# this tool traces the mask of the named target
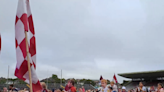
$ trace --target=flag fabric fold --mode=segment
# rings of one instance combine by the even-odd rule
[[[27,58],[26,45],[25,35],[25,31],[27,31],[28,40],[29,54],[31,70],[32,83],[33,87],[33,91],[35,92],[39,90],[42,90],[42,88],[40,84],[39,80],[36,74],[36,49],[35,38],[35,34],[33,22],[32,16],[29,3],[29,0],[18,0],[18,4],[16,17],[15,24],[15,38],[16,50],[17,62],[15,72],[15,76],[16,76],[20,79],[24,80],[25,82],[29,83],[29,79],[28,64]]]
[[[114,73],[113,79],[115,83],[118,83],[117,79]]]

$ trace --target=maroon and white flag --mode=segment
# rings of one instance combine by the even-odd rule
[[[114,73],[113,79],[115,83],[118,83],[117,79]]]
[[[100,81],[103,79],[102,74],[100,77]]]
[[[40,84],[39,80],[36,74],[36,51],[35,34],[33,22],[32,16],[29,3],[29,0],[18,0],[18,4],[16,17],[15,26],[15,31],[16,49],[17,62],[16,66],[15,75],[16,76],[20,79],[24,80],[25,82],[29,83],[29,77],[28,66],[27,59],[26,44],[25,35],[25,31],[27,31],[28,37],[29,54],[31,69],[31,73],[32,81],[33,91],[35,92],[39,90],[42,90],[42,88]]]

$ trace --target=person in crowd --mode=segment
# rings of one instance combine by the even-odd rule
[[[68,91],[70,89],[69,84],[70,86],[70,79],[65,87],[65,91]]]
[[[25,88],[24,88],[24,92],[30,92]]]
[[[115,85],[113,81],[110,82],[110,88],[111,86],[113,90],[111,91],[114,92],[118,92],[117,86]]]
[[[69,88],[68,92],[76,92],[76,88],[74,87],[74,83],[75,84],[73,80],[71,80],[68,85],[70,89]]]
[[[52,89],[52,92],[55,92],[55,89]]]
[[[113,90],[113,88],[109,86],[108,88],[109,88],[108,92],[112,92]]]
[[[96,88],[96,92],[99,92],[98,88],[97,90]]]
[[[120,88],[119,87],[118,92],[122,92],[122,89]]]
[[[46,84],[43,82],[41,82],[42,90],[41,92],[48,92]]]
[[[78,92],[83,92],[82,88],[79,88]]]
[[[146,92],[146,86],[145,88],[142,82],[139,82],[139,87],[137,88],[137,92]]]
[[[83,85],[82,88],[82,92],[85,92],[85,89]]]
[[[61,90],[60,89],[56,89],[55,92],[61,92]]]
[[[107,84],[107,80],[103,79],[101,81],[101,87],[102,87],[100,91],[101,92],[108,92],[109,88],[108,90]]]
[[[155,91],[155,87],[153,86],[151,86],[149,92],[154,92]]]
[[[126,92],[126,87],[124,85],[122,88],[122,92]]]
[[[4,87],[2,92],[8,92],[8,91],[6,87]]]
[[[18,92],[18,89],[15,88],[13,84],[9,85],[9,91],[11,92],[16,91],[14,92]]]
[[[157,88],[157,92],[164,92],[163,85],[160,83],[158,83]]]

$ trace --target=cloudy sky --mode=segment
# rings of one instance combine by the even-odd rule
[[[37,51],[37,72],[39,79],[42,79],[51,76],[51,74],[57,74],[60,78],[60,74],[61,68],[63,71],[63,77],[66,78],[82,78],[99,79],[100,75],[103,75],[104,78],[111,80],[114,74],[130,72],[146,71],[153,70],[163,70],[164,60],[164,10],[164,0],[30,0],[31,8],[34,20],[35,29],[36,33]],[[18,0],[0,0],[0,32],[2,36],[2,51],[0,55],[0,76],[7,77],[7,70],[8,64],[10,67],[10,77],[14,78],[14,72],[16,65],[15,37],[15,30],[14,26]],[[124,78],[117,76],[121,83]]]

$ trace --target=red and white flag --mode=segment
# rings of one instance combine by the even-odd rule
[[[115,83],[118,83],[117,79],[114,73],[113,79]]]
[[[17,63],[15,72],[15,76],[16,76],[20,79],[24,80],[25,82],[29,83],[29,75],[28,68],[27,57],[26,46],[25,35],[25,31],[27,31],[28,37],[29,54],[31,69],[31,73],[32,81],[33,91],[35,92],[39,90],[42,90],[42,88],[40,84],[39,80],[36,74],[36,49],[35,38],[35,34],[33,22],[32,16],[29,3],[29,0],[19,0],[18,3],[16,18],[15,25],[15,31],[16,49]]]

